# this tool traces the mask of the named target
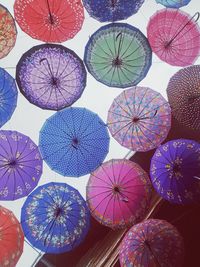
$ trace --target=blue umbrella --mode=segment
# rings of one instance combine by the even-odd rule
[[[145,0],[92,0],[83,0],[83,4],[90,16],[97,20],[101,22],[110,22],[119,20],[123,20],[138,12],[139,8],[140,8],[144,1]]]
[[[64,183],[51,183],[40,186],[28,196],[22,208],[21,221],[22,226],[25,236],[33,246],[44,252],[57,254],[70,251],[79,245],[84,239],[88,232],[90,224],[90,215],[85,201],[77,190],[70,186]]]
[[[76,108],[70,107],[57,112],[46,121],[40,132],[39,146],[43,158],[50,167],[50,168],[64,176],[78,177],[89,173],[93,171],[102,163],[108,152],[109,142],[109,135],[105,123],[100,119],[98,115],[84,108]]]
[[[2,127],[11,117],[16,107],[17,101],[17,97],[18,93],[15,81],[13,77],[7,72],[2,68],[0,68],[0,127]]]
[[[180,8],[180,7],[188,5],[188,3],[192,0],[156,0],[156,2],[161,4],[166,7],[171,8]]]

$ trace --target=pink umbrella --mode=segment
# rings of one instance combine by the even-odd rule
[[[156,12],[150,19],[147,28],[147,36],[152,49],[155,54],[162,60],[166,62],[171,65],[178,66],[185,66],[193,64],[199,55],[200,51],[200,29],[196,22],[199,18],[199,14],[198,12],[192,17],[188,14],[178,9],[165,8]]]
[[[154,219],[150,219],[133,226],[127,233],[123,240],[120,246],[120,250],[119,254],[120,258],[120,265],[123,267],[132,267],[130,266],[139,267],[181,267],[183,262],[183,254],[184,248],[183,243],[183,239],[175,227],[166,221],[162,220]]]
[[[101,223],[112,228],[124,228],[137,222],[144,218],[150,202],[152,190],[151,184],[147,173],[137,164],[131,161],[123,159],[113,159],[106,162],[92,173],[89,179],[87,187],[87,201],[92,215]]]

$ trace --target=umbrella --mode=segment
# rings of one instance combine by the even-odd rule
[[[2,127],[11,117],[16,107],[18,93],[15,81],[11,75],[7,72],[4,69],[0,68],[0,127]]]
[[[92,173],[88,181],[86,197],[91,214],[101,223],[112,228],[125,228],[135,223],[144,218],[149,207],[152,191],[151,183],[147,174],[139,165],[131,161],[124,159],[113,159],[104,163],[96,170]]]
[[[15,44],[16,40],[17,32],[14,20],[12,16],[8,10],[4,6],[0,4],[0,59],[4,57],[9,54],[10,50],[11,51]]]
[[[24,237],[24,235],[22,231],[21,226],[19,222],[11,211],[1,206],[0,207],[0,266],[3,267],[15,267],[23,251]]]
[[[167,93],[173,116],[181,123],[186,126],[187,126],[196,130],[200,130],[200,119],[199,121],[200,115],[200,65],[193,65],[195,66],[190,66],[182,69],[175,73],[171,78],[168,84],[167,89]]]
[[[200,52],[200,29],[197,23],[196,23],[199,18],[199,14],[198,12],[192,17],[188,14],[178,9],[166,8],[158,11],[151,17],[147,27],[147,34],[149,42],[154,53],[162,60],[171,65],[176,66],[183,66],[192,65],[198,57]]]
[[[167,221],[155,219],[150,219],[142,222],[132,227],[127,233],[120,245],[120,265],[123,267],[140,267],[153,267],[157,266],[168,267],[178,267],[182,266],[183,262],[184,246],[182,237],[174,226],[167,222]]]
[[[83,0],[83,4],[86,9],[91,17],[101,22],[106,22],[110,21],[110,22],[119,20],[123,20],[138,12],[139,8],[140,8],[144,1],[145,0],[92,0]]]
[[[115,98],[108,112],[108,116],[107,121],[109,129],[113,137],[122,145],[132,150],[137,151],[147,151],[152,149],[156,147],[165,140],[170,129],[171,123],[171,111],[170,107],[168,103],[161,95],[161,94],[147,87],[135,87],[128,89],[124,90],[120,95]]]
[[[76,189],[64,183],[56,183],[52,182],[41,186],[40,186],[29,195],[22,208],[21,221],[22,226],[25,236],[33,246],[47,253],[52,253],[57,254],[70,251],[79,245],[83,241],[89,230],[90,220],[89,212],[85,201]]]
[[[70,107],[56,113],[47,119],[40,132],[40,138],[39,142],[40,150],[44,159],[51,169],[59,173],[64,176],[78,177],[89,173],[97,168],[102,163],[108,152],[109,144],[109,135],[106,126],[99,116],[85,108],[77,108]]]
[[[69,0],[61,0],[57,1],[53,0],[15,0],[14,7],[14,12],[15,18],[17,22],[22,30],[33,38],[46,42],[58,42],[60,43],[72,38],[81,30],[84,19],[84,12],[82,4],[80,0],[73,1]]]
[[[172,8],[178,8],[188,5],[191,0],[156,0],[156,2],[161,4],[165,6],[165,7]]]
[[[90,38],[85,49],[84,60],[88,70],[95,79],[108,86],[123,88],[138,84],[146,75],[151,65],[152,52],[147,39],[140,30],[130,25],[122,23],[114,23],[106,25],[97,30]]]
[[[22,134],[16,131],[12,131],[0,130],[0,178],[1,176],[0,185],[0,200],[15,200],[23,197],[28,195],[34,188],[37,184],[39,180],[42,173],[42,160],[38,148],[35,144],[29,137]]]
[[[169,201],[173,203],[182,204],[189,204],[195,202],[199,202],[200,198],[200,144],[192,140],[184,139],[178,139],[176,140],[172,140],[166,143],[158,148],[153,156],[151,161],[150,174],[151,179],[154,187],[160,196]]]
[[[86,85],[86,71],[82,60],[71,50],[61,45],[47,44],[42,44],[32,48],[23,55],[17,64],[16,73],[16,79],[20,90],[25,97],[32,103],[44,109],[49,109],[58,110],[70,105],[76,101],[81,95]]]

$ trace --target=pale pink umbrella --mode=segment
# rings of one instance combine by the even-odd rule
[[[138,222],[144,218],[149,207],[152,194],[152,187],[147,173],[137,164],[131,161],[124,159],[113,159],[104,163],[92,173],[89,179],[87,187],[87,194],[86,194],[88,205],[92,215],[101,223],[112,228],[124,228]]]
[[[200,52],[200,29],[197,23],[200,15],[198,11],[195,15],[191,17],[190,15],[178,9],[165,8],[156,12],[150,19],[147,28],[147,36],[151,47],[154,53],[162,60],[166,62],[171,65],[178,66],[185,66],[193,64],[198,57]]]

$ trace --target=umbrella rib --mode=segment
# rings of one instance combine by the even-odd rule
[[[91,173],[91,178],[89,179],[92,179],[92,175],[93,176],[98,179],[105,183],[109,186],[113,185],[111,184],[113,183],[109,184],[105,179],[98,177],[100,176],[98,176],[94,174],[98,171],[95,171]],[[93,182],[89,182],[88,185],[90,187],[91,187],[90,184],[91,183]],[[101,168],[101,167],[102,166],[98,167]],[[109,188],[109,187],[108,186],[108,188]]]
[[[100,200],[102,201],[98,204],[97,208],[102,202],[103,201],[109,196],[112,195],[112,192],[109,188],[109,190],[98,193],[95,195],[88,197],[87,195],[87,201],[91,202],[91,200],[95,198],[104,194],[106,194],[106,196],[102,199],[104,200]]]
[[[131,110],[130,105],[131,104],[127,104],[127,106],[130,112],[132,119],[134,115],[134,112]],[[125,100],[125,103],[128,103],[128,101],[126,93],[128,91],[123,91],[123,95]]]
[[[109,113],[111,113],[118,116],[128,119],[130,119],[130,117],[123,115],[119,113],[117,113],[111,110],[109,110]],[[108,123],[111,124],[113,123]],[[112,115],[111,114],[111,116],[112,116]]]
[[[124,108],[123,106],[119,104],[119,101],[118,103],[115,97],[114,101],[121,109],[122,110],[128,115],[130,119],[132,118],[132,114],[130,113],[125,109]]]
[[[135,37],[139,34],[136,32],[132,37],[132,39],[129,44],[128,46],[121,56],[121,58],[125,59],[123,58],[124,56],[127,52],[131,46],[133,42],[135,39]],[[134,52],[135,52],[135,51],[134,50]],[[125,58],[126,58],[126,57],[125,56]]]
[[[162,137],[162,135],[156,132],[155,132],[144,126],[145,123],[142,124],[143,123],[138,124],[138,128],[139,126],[141,131],[141,127],[142,127],[148,131],[152,133],[157,135],[158,136]],[[143,133],[144,133],[144,132],[143,131]],[[149,138],[149,140],[150,140],[150,139]]]

